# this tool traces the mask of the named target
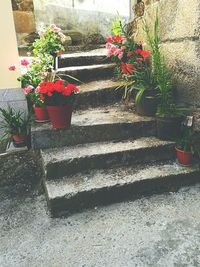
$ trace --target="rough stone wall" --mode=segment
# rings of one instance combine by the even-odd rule
[[[135,33],[136,40],[145,42],[145,34],[143,31],[143,20],[145,19],[148,25],[152,28],[157,9],[159,14],[160,33],[161,41],[161,47],[163,54],[168,62],[171,66],[175,75],[175,79],[177,84],[178,94],[178,101],[188,106],[196,108],[200,108],[200,32],[200,0],[194,0],[190,1],[186,0],[145,0],[140,3],[133,6],[133,9],[135,13],[134,21],[132,23],[133,30]]]
[[[15,25],[17,36],[18,41],[18,45],[23,45],[27,43],[27,39],[30,35],[36,31],[35,23],[34,10],[33,0],[12,0],[12,3],[13,13]]]

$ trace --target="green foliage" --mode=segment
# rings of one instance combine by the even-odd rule
[[[122,25],[122,18],[123,17],[119,16],[112,22],[112,31],[115,36],[121,36],[123,31],[122,28],[123,28]]]
[[[30,118],[26,116],[27,115],[23,112],[21,111],[15,111],[13,108],[9,107],[6,109],[0,108],[1,118],[3,119],[3,123],[2,121],[0,128],[4,132],[1,138],[0,137],[0,142],[1,144],[4,140],[11,141],[12,137],[12,135],[27,135],[28,129],[30,125]]]
[[[192,128],[185,128],[182,133],[182,135],[177,141],[177,148],[185,152],[192,152],[192,153],[197,155],[200,159],[200,134],[196,132],[194,132]]]
[[[146,23],[145,22],[144,29],[145,31],[147,36],[147,40],[151,50],[152,56],[152,70],[153,74],[152,78],[155,85],[159,92],[159,96],[160,102],[158,106],[157,115],[161,116],[162,117],[170,117],[177,116],[178,111],[174,101],[173,86],[172,75],[166,63],[164,58],[161,53],[160,48],[159,25],[158,18],[158,14],[157,12],[154,27],[154,31],[152,35],[148,27]]]
[[[50,55],[54,55],[52,54],[57,53],[60,51],[64,51],[64,47],[62,43],[62,39],[64,43],[64,39],[66,37],[62,34],[60,29],[58,28],[57,27],[58,31],[56,31],[50,26],[45,29],[43,33],[41,33],[40,38],[36,40],[33,44],[33,55],[36,57],[40,56],[38,57],[42,58],[45,54]]]

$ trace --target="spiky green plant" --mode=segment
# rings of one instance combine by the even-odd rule
[[[0,139],[0,143],[1,143],[6,140],[6,141],[10,142],[12,139],[12,135],[27,135],[30,124],[31,118],[26,116],[26,114],[22,111],[15,111],[12,107],[8,107],[8,109],[6,109],[0,108],[0,116],[2,120],[0,128],[3,132],[3,134]]]
[[[147,37],[147,40],[151,50],[152,56],[152,69],[153,75],[152,79],[153,79],[159,92],[159,98],[160,100],[157,111],[157,115],[161,116],[162,117],[172,117],[177,115],[177,108],[175,104],[173,93],[173,84],[172,75],[170,70],[166,63],[164,58],[161,53],[160,48],[159,25],[158,17],[158,13],[157,11],[156,18],[154,24],[154,28],[153,35],[151,32],[149,28],[145,22],[144,25],[144,29],[146,33]]]

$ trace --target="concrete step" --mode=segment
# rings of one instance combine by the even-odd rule
[[[91,81],[93,80],[94,81],[111,77],[113,77],[114,73],[115,64],[96,64],[98,65],[75,66],[62,68],[58,69],[57,74],[59,77],[70,82],[74,82],[75,81],[68,76],[70,76],[82,82]]]
[[[103,106],[115,103],[121,101],[124,93],[124,89],[122,87],[118,87],[121,85],[121,82],[108,79],[104,80],[94,81],[82,84],[78,86],[80,91],[76,98],[76,100],[74,104],[74,108],[75,110],[86,109],[90,107],[96,107]]]
[[[32,142],[32,146],[34,149],[55,148],[53,147],[71,146],[79,144],[87,143],[91,143],[100,141],[119,140],[130,138],[136,138],[144,136],[156,136],[156,130],[155,119],[148,117],[142,117],[137,115],[131,110],[125,110],[123,105],[118,104],[110,106],[102,107],[79,111],[74,112],[72,118],[72,124],[70,128],[61,130],[56,129],[52,129],[51,124],[49,123],[32,125],[31,136]]]
[[[94,207],[98,205],[104,205],[129,199],[134,200],[143,196],[147,196],[159,193],[175,191],[183,186],[189,185],[200,182],[200,170],[198,164],[191,167],[181,167],[174,162],[159,162],[150,165],[146,164],[128,167],[115,168],[106,170],[93,170],[84,173],[80,173],[57,180],[47,181],[44,182],[48,204],[52,215],[56,216],[82,210],[86,208]]]
[[[145,137],[134,140],[114,141],[85,144],[74,146],[42,150],[41,152],[42,160],[46,176],[46,179],[53,179],[63,177],[63,176],[79,172],[86,170],[106,168],[110,168],[116,166],[125,166],[162,160],[173,159],[175,155],[174,146],[174,142],[162,141],[154,137]]]
[[[108,57],[107,59],[107,52],[106,48],[100,48],[102,49],[98,49],[92,50],[88,52],[79,52],[71,54],[63,54],[59,59],[59,68],[69,67],[74,66],[91,65],[96,64],[104,64],[109,62],[110,61]]]

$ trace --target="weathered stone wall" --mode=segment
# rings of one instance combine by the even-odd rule
[[[18,45],[21,45],[26,44],[27,40],[26,42],[27,36],[28,36],[36,31],[35,23],[34,8],[33,4],[33,0],[12,0],[12,4],[14,20],[15,24],[16,34],[17,32]]]
[[[177,82],[178,96],[178,100],[185,105],[196,108],[200,108],[200,28],[200,0],[194,0],[190,1],[186,0],[145,0],[133,7],[135,14],[135,18],[132,24],[135,32],[136,40],[146,42],[145,38],[145,34],[143,31],[143,20],[145,19],[148,25],[152,28],[157,9],[159,16],[159,22],[161,42],[161,48],[166,59],[171,66],[175,75],[175,78]]]

